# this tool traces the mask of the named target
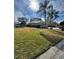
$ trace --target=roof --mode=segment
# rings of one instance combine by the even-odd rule
[[[39,18],[33,18],[29,21],[32,22],[33,22],[36,21],[34,22],[39,21],[43,21]]]

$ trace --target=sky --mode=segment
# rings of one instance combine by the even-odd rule
[[[44,19],[44,17],[36,14],[36,13],[39,9],[39,3],[45,1],[43,0],[14,0],[14,21],[18,22],[17,21],[17,17],[25,17],[29,19],[30,20],[32,18],[40,18]],[[59,11],[60,11],[59,16],[57,19],[58,22],[60,22],[64,20],[64,0],[53,0],[53,1],[49,3],[52,4],[53,4],[54,8],[55,9]]]

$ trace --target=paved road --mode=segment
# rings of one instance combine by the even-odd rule
[[[64,59],[64,41],[61,41],[61,42],[56,45],[57,46],[52,47],[46,52],[37,58],[35,59]]]

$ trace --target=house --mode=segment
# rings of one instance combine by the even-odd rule
[[[39,18],[33,18],[29,21],[31,22],[27,24],[27,26],[32,27],[43,28],[45,28],[46,24],[45,26],[45,22],[44,22]]]

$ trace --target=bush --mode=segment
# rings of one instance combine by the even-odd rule
[[[64,30],[64,22],[63,20],[60,24],[60,28],[63,32]]]

